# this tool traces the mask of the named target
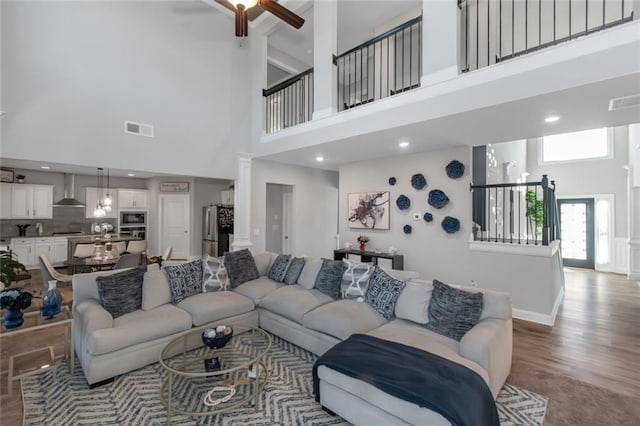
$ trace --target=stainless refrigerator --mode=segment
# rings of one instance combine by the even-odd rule
[[[218,205],[203,206],[203,235],[202,252],[203,256],[210,256],[217,257],[221,256],[226,252],[230,251],[230,236],[233,232],[234,211],[232,206]]]

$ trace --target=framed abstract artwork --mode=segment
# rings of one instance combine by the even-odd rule
[[[352,193],[348,194],[348,219],[350,228],[363,229],[375,229],[388,230],[390,222],[389,217],[389,204],[390,194],[387,190],[386,191],[372,192]]]

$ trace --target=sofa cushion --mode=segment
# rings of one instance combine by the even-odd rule
[[[147,311],[139,310],[126,314],[114,320],[112,328],[101,329],[91,332],[87,339],[87,351],[93,355],[105,354],[137,344],[155,340],[180,332],[191,329],[192,325],[192,320],[189,314],[174,305],[166,304]]]
[[[429,322],[424,326],[429,329],[442,335],[447,336],[459,341],[469,330],[478,323],[483,307],[483,293],[472,293],[457,289],[435,280],[433,282],[433,291],[429,306]]]
[[[142,310],[150,310],[167,303],[171,303],[171,293],[167,276],[164,270],[157,268],[150,268],[154,265],[150,265],[147,271],[144,275],[142,291]]]
[[[406,285],[406,282],[393,278],[380,268],[376,267],[371,276],[365,297],[365,301],[370,305],[387,320],[393,319],[396,302],[402,291]]]
[[[404,270],[400,270],[384,268],[379,268],[384,270],[388,274],[394,278],[403,281],[408,281],[419,277],[419,273],[414,271]]]
[[[284,283],[288,285],[296,284],[305,264],[305,258],[301,257],[296,257],[291,260],[284,279]]]
[[[314,287],[317,276],[323,264],[323,260],[319,258],[307,258],[305,262],[304,266],[300,275],[297,282],[304,287],[308,289],[313,289]]]
[[[321,306],[308,312],[304,315],[302,325],[307,328],[328,334],[339,339],[344,340],[354,333],[366,333],[386,323],[387,322],[377,311],[367,304],[351,300],[338,300]]]
[[[231,291],[222,291],[220,292],[210,292],[198,294],[185,299],[176,306],[190,314],[194,326],[200,326],[211,322],[246,313],[254,310],[255,306],[252,300],[246,297]]]
[[[412,321],[421,324],[425,324],[429,321],[428,310],[432,292],[432,284],[425,281],[417,280],[407,281],[405,287],[400,294],[395,306],[395,313],[396,317]]]
[[[96,278],[101,304],[107,312],[111,314],[114,319],[131,312],[141,309],[142,301],[142,294],[143,278],[146,271],[146,264],[144,266],[126,270],[109,276],[100,276]]]
[[[231,287],[233,288],[248,281],[259,278],[259,273],[255,261],[253,257],[248,249],[238,250],[240,251],[229,252],[224,255],[224,263]]]
[[[315,289],[309,290],[297,284],[295,285],[286,285],[272,292],[261,300],[258,305],[263,308],[291,320],[301,324],[304,314],[320,306],[333,301],[332,298]]]
[[[277,253],[267,252],[261,252],[256,254],[252,254],[257,269],[260,277],[266,276],[269,270],[271,265],[277,256]]]
[[[202,282],[203,291],[218,291],[226,288],[228,279],[225,267],[224,266],[222,258],[208,256],[203,262],[203,284]]]
[[[202,292],[203,272],[202,260],[199,259],[194,261],[174,266],[166,266],[164,269],[167,275],[171,294],[171,301],[175,304],[180,302],[186,298]]]
[[[314,288],[336,300],[340,298],[340,288],[343,274],[347,267],[342,261],[337,261],[326,259],[324,259],[315,281]]]
[[[260,300],[272,292],[283,286],[285,284],[276,282],[265,277],[260,277],[260,278],[247,282],[233,289],[236,292],[253,300],[255,304],[259,304]]]
[[[267,276],[271,279],[278,282],[283,282],[288,268],[291,260],[291,255],[287,254],[279,254],[276,258],[269,269]]]

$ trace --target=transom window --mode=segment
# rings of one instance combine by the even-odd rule
[[[609,136],[609,132],[607,128],[600,128],[591,130],[547,136],[541,138],[540,147],[540,162],[543,163],[608,158],[612,158],[612,153],[611,142]]]

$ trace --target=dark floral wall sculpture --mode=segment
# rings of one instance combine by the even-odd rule
[[[397,179],[394,177],[390,177],[388,180],[389,185],[393,186],[397,183]]]
[[[431,213],[427,212],[423,214],[423,217],[424,221],[428,223],[433,221],[433,215]]]
[[[429,192],[428,199],[428,204],[435,208],[440,209],[447,205],[449,203],[449,199],[444,192],[438,189],[434,189]]]
[[[403,230],[404,233],[407,234],[407,235],[412,233],[412,226],[410,225],[404,225]]]
[[[397,198],[396,203],[397,207],[401,210],[408,210],[411,204],[410,200],[407,196],[403,195],[401,195]]]
[[[445,232],[449,233],[447,234],[452,234],[458,232],[460,229],[460,221],[456,218],[450,216],[446,216],[443,220],[441,224],[441,225]]]
[[[426,179],[423,174],[417,173],[419,174],[414,174],[411,179],[411,185],[414,189],[418,190],[422,190],[426,187],[427,183]]]
[[[452,160],[446,167],[446,173],[449,178],[453,179],[457,179],[463,176],[464,175],[465,167],[462,163],[456,160]]]

